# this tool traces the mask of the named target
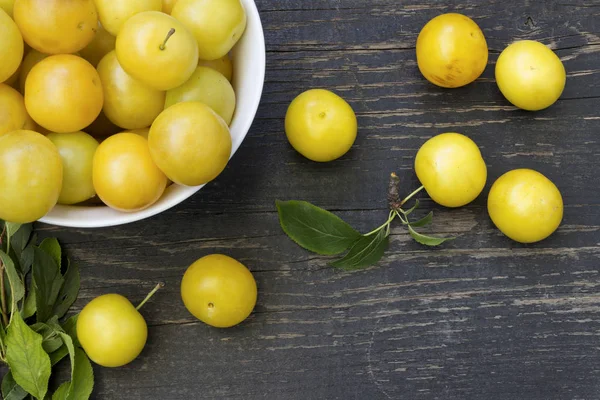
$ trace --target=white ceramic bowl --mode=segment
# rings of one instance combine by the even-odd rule
[[[247,27],[243,36],[232,51],[232,58],[234,66],[233,85],[236,93],[237,101],[235,113],[230,128],[233,143],[231,157],[237,150],[246,136],[255,116],[261,98],[265,74],[266,55],[263,31],[258,11],[253,0],[241,0],[247,12]],[[141,211],[130,213],[125,213],[114,210],[106,206],[68,206],[58,205],[40,221],[46,223],[60,226],[86,228],[114,226],[141,220],[158,214],[182,202],[200,190],[203,186],[193,187],[185,187],[177,185],[171,185],[165,192],[160,200],[150,207]]]

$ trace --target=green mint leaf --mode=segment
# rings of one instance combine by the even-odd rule
[[[23,400],[27,397],[28,393],[16,383],[12,375],[12,372],[8,371],[3,378],[1,387],[2,397],[5,400]]]
[[[413,227],[422,227],[427,225],[431,223],[433,219],[433,212],[431,212],[426,215],[426,216],[415,222],[410,222],[409,224]]]
[[[80,280],[79,269],[75,263],[71,264],[68,260],[67,270],[64,276],[64,282],[59,292],[56,303],[53,308],[52,313],[59,318],[63,317],[76,299],[80,288]]]
[[[36,311],[36,297],[35,292],[33,289],[33,283],[30,284],[30,289],[27,294],[21,313],[23,318],[26,319],[34,315]]]
[[[11,314],[17,309],[17,303],[24,297],[25,293],[25,288],[21,279],[15,267],[13,260],[4,252],[0,250],[0,262],[2,262],[4,266],[8,280],[10,290],[11,298]]]
[[[62,259],[62,251],[59,243],[56,238],[46,238],[40,243],[39,248],[43,250],[54,258],[54,259],[60,271]]]
[[[403,213],[405,214],[403,215],[407,216],[413,212],[413,211],[419,207],[420,203],[418,199],[416,199],[415,202],[414,206],[409,209]]]
[[[16,312],[13,317],[8,329],[6,342],[7,346],[6,359],[15,380],[23,389],[38,399],[43,399],[47,392],[51,370],[50,359],[48,355],[44,350],[42,346],[42,336],[32,330],[22,319],[20,313]]]
[[[32,267],[33,280],[36,299],[36,318],[38,322],[46,322],[53,315],[52,312],[62,285],[63,286],[64,280],[56,263],[56,259],[45,251],[40,248],[34,248],[34,263]]]
[[[67,398],[67,400],[86,400],[90,398],[94,385],[94,377],[92,365],[84,351],[78,348],[75,348],[75,369],[74,369],[71,383]]]
[[[288,236],[295,242],[302,247],[313,252],[323,255],[333,255],[340,254],[354,244],[362,236],[354,228],[335,215],[323,209],[304,201],[277,201],[276,204],[278,210],[281,227]]]
[[[428,246],[437,246],[445,242],[454,239],[452,238],[438,238],[424,235],[417,232],[413,229],[411,225],[408,226],[410,235],[412,236],[414,240],[421,244]]]
[[[70,386],[70,382],[64,382],[64,383],[60,385],[58,389],[55,392],[52,397],[52,400],[62,400],[66,399],[69,391]]]
[[[389,243],[389,236],[386,229],[382,229],[375,233],[361,238],[355,243],[344,257],[331,263],[332,266],[348,270],[354,270],[370,266],[378,262],[382,257]]]

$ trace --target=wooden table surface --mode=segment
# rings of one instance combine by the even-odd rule
[[[600,0],[567,1],[281,0],[256,0],[263,20],[268,51],[266,83],[258,116],[248,136],[224,173],[190,200],[154,218],[120,227],[90,230],[64,229],[38,224],[41,235],[56,235],[81,267],[82,288],[75,312],[95,296],[115,291],[139,302],[158,280],[168,284],[142,309],[149,325],[149,343],[140,357],[126,368],[111,369],[96,368],[95,399],[537,399],[600,399],[600,154]],[[405,194],[419,186],[412,167],[417,148],[429,137],[447,131],[461,132],[476,140],[488,165],[488,183],[483,195],[467,207],[451,210],[436,205],[424,195],[420,213],[436,212],[430,233],[456,235],[458,239],[433,250],[413,242],[402,227],[394,227],[388,252],[379,266],[348,274],[327,266],[328,258],[311,255],[294,244],[279,228],[274,199],[304,199],[335,212],[365,232],[377,226],[387,215],[385,195],[389,172],[398,172]],[[552,237],[536,245],[521,245],[509,240],[494,228],[486,213],[486,194],[492,182],[504,172],[519,167],[535,168],[551,178],[562,191],[566,209],[563,224]],[[249,266],[258,281],[259,299],[255,312],[243,325],[227,330],[213,329],[195,320],[184,308],[179,295],[179,283],[185,268],[199,257],[215,252],[227,253]],[[420,75],[415,62],[415,40],[420,29],[432,17],[452,10],[472,17],[481,26],[490,47],[490,62],[481,79],[462,89],[445,90],[432,86]],[[282,121],[289,102],[301,92],[312,87],[330,88],[348,100],[359,116],[359,136],[353,149],[337,162],[318,164],[304,159],[287,144]],[[504,100],[493,79],[495,61],[505,46],[515,39],[535,39],[553,47],[568,70],[567,88],[555,106],[537,113],[518,111]]]

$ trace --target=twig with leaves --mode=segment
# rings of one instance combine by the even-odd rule
[[[331,262],[330,265],[347,270],[353,270],[367,267],[377,263],[382,257],[389,244],[389,238],[392,222],[397,218],[406,226],[412,238],[419,243],[428,246],[437,246],[454,238],[441,238],[429,236],[417,232],[415,228],[423,227],[431,223],[433,219],[433,212],[428,213],[425,217],[413,222],[409,221],[409,215],[419,207],[418,199],[411,208],[405,210],[403,206],[425,188],[421,186],[400,201],[400,180],[396,174],[392,172],[388,189],[388,201],[390,210],[387,220],[380,226],[367,234],[361,234],[347,223],[337,216],[325,210],[307,202],[294,200],[276,202],[281,226],[286,234],[300,246],[315,253],[323,255],[337,255],[347,252],[344,256]]]

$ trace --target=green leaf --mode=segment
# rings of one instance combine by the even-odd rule
[[[31,235],[32,237],[33,228],[32,224],[27,224],[21,226],[19,230],[14,233],[11,237],[11,247],[16,250],[21,251],[26,248],[26,246],[30,243]]]
[[[7,234],[8,237],[12,238],[13,235],[21,228],[22,224],[7,222],[5,222],[5,223]]]
[[[12,371],[8,371],[3,378],[1,387],[2,397],[5,400],[23,400],[27,397],[28,393],[16,383],[12,375]]]
[[[42,344],[44,351],[49,354],[52,353],[61,347],[63,343],[63,341],[54,327],[44,323],[37,323],[30,326],[33,330],[41,335],[43,339]]]
[[[54,305],[52,313],[59,318],[63,317],[76,299],[80,288],[80,277],[77,265],[69,263],[67,270],[64,276],[64,282],[58,295],[56,304]]]
[[[93,389],[93,384],[94,384],[92,367],[86,354],[80,349],[75,347],[71,336],[66,333],[58,326],[61,331],[57,333],[62,339],[70,357],[71,365],[71,381],[67,392],[65,396],[60,398],[67,400],[83,400],[89,398]]]
[[[18,274],[13,261],[4,251],[0,251],[0,260],[3,264],[7,275],[10,289],[11,297],[11,313],[17,309],[17,303],[24,297],[25,293],[25,289],[22,281]]]
[[[54,336],[54,337],[47,338],[42,344],[45,352],[49,354],[55,351],[61,347],[62,346],[62,342],[59,337]]]
[[[71,337],[66,333],[61,331],[62,332],[57,332],[57,333],[61,338],[67,349],[71,360],[72,368],[71,367],[72,375],[75,367],[73,366],[75,359],[75,348]]]
[[[433,212],[431,212],[426,215],[426,216],[415,222],[410,222],[409,224],[413,227],[422,227],[427,225],[431,223],[433,219]]]
[[[35,255],[32,274],[36,299],[36,303],[37,313],[36,318],[38,322],[45,322],[52,316],[52,312],[61,288],[64,282],[64,278],[60,273],[59,269],[56,263],[56,259],[40,248],[34,248]]]
[[[52,397],[52,400],[62,400],[66,399],[69,391],[70,386],[70,382],[64,382],[64,383],[60,385],[58,389],[55,392]]]
[[[27,275],[33,263],[34,259],[34,246],[32,245],[28,245],[21,253],[19,259],[21,267],[21,271],[23,275]]]
[[[276,204],[278,211],[281,226],[286,234],[294,241],[303,248],[322,255],[333,255],[341,253],[352,245],[361,238],[360,234],[348,224],[335,215],[323,209],[304,201],[277,201]]]
[[[76,327],[77,326],[78,314],[74,315],[65,321],[62,327],[65,332],[70,335],[73,340],[73,341],[76,346],[80,346],[77,336]]]
[[[65,332],[70,336],[73,342],[74,346],[80,346],[77,336],[76,331],[76,326],[78,315],[74,315],[65,322],[62,327]],[[63,346],[57,350],[50,355],[52,365],[54,365],[64,358],[69,352],[66,346]]]
[[[76,367],[75,362],[75,348],[72,341],[71,337],[67,334],[63,332],[59,332],[58,334],[59,334],[66,348],[70,358],[71,366],[71,377],[73,377],[75,368]]]
[[[87,400],[91,395],[94,385],[94,377],[92,365],[84,351],[78,348],[75,348],[75,366],[69,392],[66,400]]]
[[[23,267],[23,252],[26,248],[30,242],[32,234],[32,224],[21,225],[20,229],[13,234],[10,240],[11,250],[15,254],[16,258],[21,264],[21,271],[24,275],[26,272]]]
[[[414,240],[421,244],[428,246],[437,246],[447,241],[453,240],[455,238],[438,238],[424,235],[417,232],[413,229],[411,225],[408,226],[410,235],[412,236]]]
[[[51,363],[52,366],[56,365],[59,362],[65,357],[69,354],[68,348],[64,345],[58,349],[54,352],[50,354],[49,355]]]
[[[64,332],[64,330],[61,326],[59,322],[59,318],[55,315],[53,315],[45,324],[52,328],[58,333],[59,332]]]
[[[407,216],[413,212],[413,211],[419,207],[420,203],[418,199],[416,199],[415,202],[414,206],[409,209],[403,213],[405,214],[403,215]]]
[[[6,332],[4,327],[1,323],[0,326],[0,350],[4,351],[5,349]]]
[[[54,258],[56,264],[60,270],[62,259],[62,251],[59,243],[56,238],[46,238],[40,243],[39,248],[43,250]]]
[[[382,229],[377,232],[368,236],[364,236],[354,244],[347,254],[342,258],[331,263],[332,266],[348,270],[354,270],[370,266],[378,262],[382,257],[389,243],[389,237],[385,229]]]
[[[11,370],[16,383],[29,393],[38,399],[43,399],[46,394],[51,371],[50,359],[47,353],[43,350],[42,343],[42,336],[33,331],[22,319],[20,313],[13,313],[13,318],[7,333],[7,346],[6,359]]]
[[[35,292],[33,289],[33,285],[32,283],[29,291],[25,299],[24,306],[23,304],[23,309],[21,312],[23,318],[26,319],[34,315],[36,311],[36,299]]]

